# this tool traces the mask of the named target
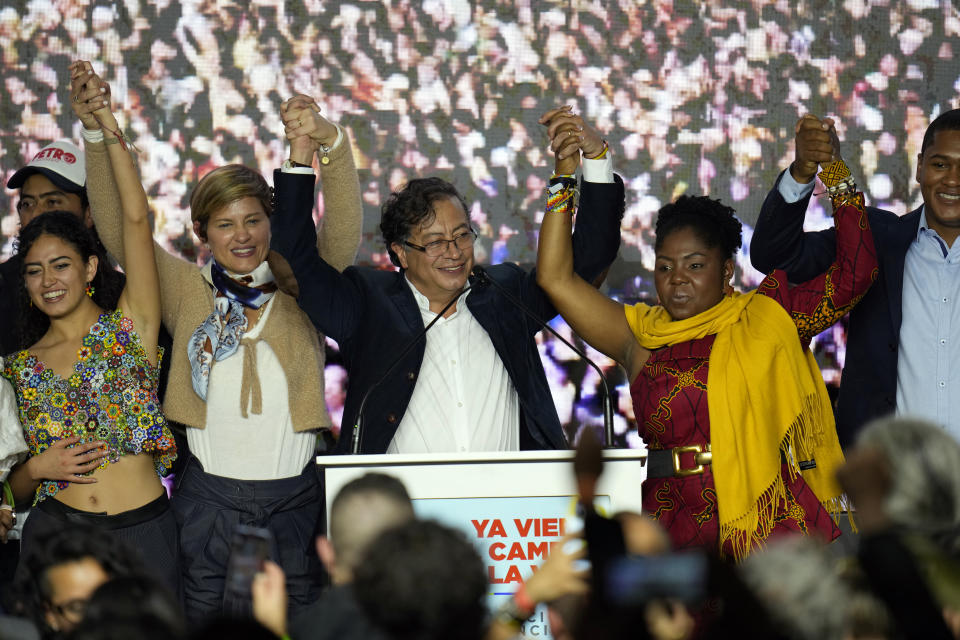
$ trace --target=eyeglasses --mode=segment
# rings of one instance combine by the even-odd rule
[[[443,239],[438,240],[422,245],[418,245],[408,241],[404,241],[404,245],[421,252],[425,253],[428,257],[435,258],[442,256],[447,252],[450,244],[454,243],[459,250],[464,251],[472,247],[476,239],[477,235],[476,231],[471,230],[455,236],[452,240]]]
[[[57,613],[65,619],[75,622],[79,622],[84,616],[88,602],[87,599],[72,599],[60,604],[50,602],[50,607]]]

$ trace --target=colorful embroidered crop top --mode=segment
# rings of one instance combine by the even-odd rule
[[[157,394],[159,368],[149,363],[139,337],[133,330],[133,322],[118,310],[101,315],[84,338],[71,376],[66,381],[25,350],[7,359],[3,374],[16,389],[20,419],[31,455],[38,455],[58,440],[73,436],[81,437],[81,442],[101,440],[107,443],[109,452],[98,468],[119,460],[122,455],[148,453],[154,456],[157,473],[162,477],[168,474],[176,455],[174,439],[161,409]],[[37,491],[35,504],[70,486],[67,481],[43,481]]]

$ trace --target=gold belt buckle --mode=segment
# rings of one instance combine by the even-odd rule
[[[706,466],[712,463],[712,455],[709,443],[706,446],[706,450],[699,444],[690,445],[675,447],[672,450],[672,455],[674,474],[675,477],[685,477],[702,474]],[[694,459],[696,466],[691,468],[685,469],[681,467],[681,455],[686,453],[695,453]]]

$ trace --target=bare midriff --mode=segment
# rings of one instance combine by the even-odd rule
[[[153,454],[144,453],[137,455],[127,455],[101,469],[96,469],[91,476],[96,479],[97,483],[87,484],[70,483],[68,487],[59,491],[56,495],[56,499],[70,507],[83,511],[102,513],[113,515],[141,507],[161,496],[165,490],[157,474]]]

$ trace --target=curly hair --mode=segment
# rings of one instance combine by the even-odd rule
[[[677,230],[689,228],[710,248],[719,248],[725,260],[731,259],[742,244],[741,232],[743,227],[736,217],[734,209],[723,204],[719,201],[705,196],[692,196],[682,195],[674,202],[666,205],[659,210],[655,228],[655,250],[659,250],[668,236]]]
[[[923,137],[921,150],[922,155],[926,150],[934,141],[936,133],[940,131],[955,131],[960,130],[960,109],[953,109],[943,113],[934,120],[928,127]]]
[[[401,244],[409,238],[412,230],[430,223],[435,215],[433,206],[435,202],[447,198],[454,199],[459,202],[465,212],[469,210],[465,199],[451,183],[436,177],[412,179],[400,190],[391,194],[381,208],[381,217],[380,230],[390,258],[394,265],[400,268],[401,264],[391,245],[395,243]]]
[[[112,310],[116,307],[125,282],[124,276],[111,267],[105,251],[92,231],[73,213],[62,211],[54,211],[38,216],[22,229],[18,241],[17,258],[20,262],[21,275],[18,291],[20,345],[25,348],[37,342],[48,330],[50,323],[48,316],[31,304],[23,276],[25,259],[34,243],[42,236],[47,235],[59,238],[74,248],[85,262],[92,256],[97,256],[99,261],[97,271],[91,283],[94,288],[93,301],[103,309]]]

